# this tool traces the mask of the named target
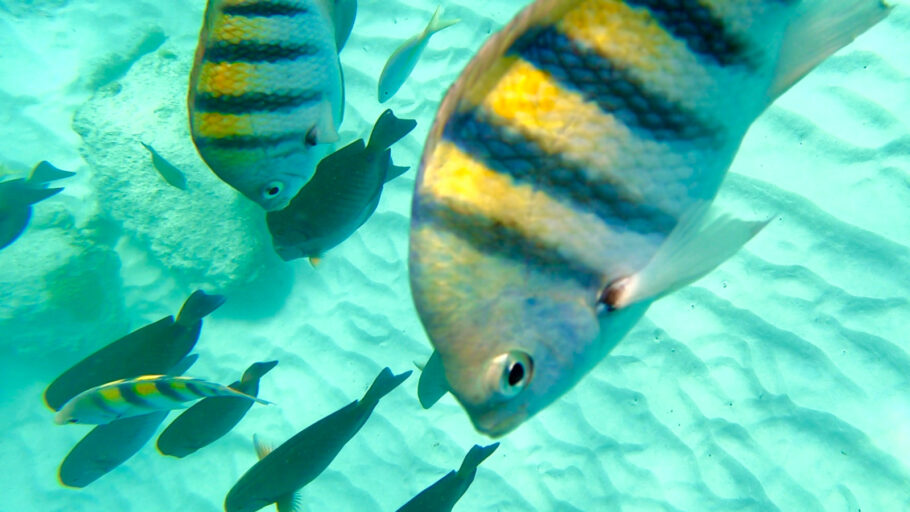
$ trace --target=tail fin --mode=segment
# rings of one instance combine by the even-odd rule
[[[241,382],[247,382],[260,379],[264,375],[277,365],[279,361],[269,361],[267,362],[257,362],[251,365],[244,373],[241,379]]]
[[[398,375],[393,375],[390,369],[387,367],[381,371],[363,397],[361,403],[373,406],[384,396],[401,384],[413,372],[409,370]]]
[[[464,476],[475,471],[478,465],[491,455],[498,447],[500,443],[498,442],[485,446],[475,445],[469,450],[464,459],[461,466],[458,471],[458,476]]]
[[[425,30],[426,37],[427,37],[459,22],[461,19],[442,20],[440,18],[442,7],[438,6]]]
[[[195,290],[188,298],[183,305],[176,320],[176,323],[186,327],[191,326],[212,312],[219,307],[225,302],[226,298],[221,295],[209,295],[201,290]]]
[[[782,45],[775,78],[770,93],[772,99],[780,95],[826,58],[848,44],[865,31],[886,17],[891,8],[881,0],[814,0],[804,2],[805,7],[799,6],[803,11],[789,26]]]
[[[42,185],[48,182],[70,177],[75,175],[75,173],[59,169],[55,167],[47,161],[41,161],[33,170],[28,180],[29,185]]]
[[[375,151],[381,151],[389,147],[401,139],[416,127],[417,122],[412,119],[398,119],[390,109],[388,109],[380,115],[375,124],[368,143],[368,147]]]

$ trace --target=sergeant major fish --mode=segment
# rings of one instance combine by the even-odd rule
[[[83,488],[116,468],[138,452],[155,433],[158,427],[171,411],[163,410],[117,420],[95,427],[74,446],[61,463],[58,473],[61,484],[71,487]],[[194,353],[180,361],[168,373],[172,375],[180,375],[189,369],[199,357]]]
[[[266,218],[276,253],[286,261],[307,256],[314,263],[327,251],[350,237],[374,212],[379,202],[384,184],[405,172],[409,168],[396,166],[392,163],[390,146],[409,133],[416,125],[416,121],[399,119],[387,109],[376,121],[368,143],[360,139],[324,158],[319,164],[313,177],[285,209],[268,213]]]
[[[158,411],[185,407],[184,403],[208,397],[223,396],[243,397],[264,404],[271,403],[221,385],[194,378],[160,375],[148,375],[129,379],[119,380],[89,389],[76,396],[64,405],[55,416],[55,423],[107,424],[114,420],[136,416]]]
[[[55,411],[60,410],[65,403],[83,391],[115,380],[168,372],[192,350],[198,340],[202,326],[202,319],[224,303],[226,297],[219,295],[211,295],[197,289],[185,301],[176,318],[169,316],[144,326],[97,350],[66,370],[49,385],[44,394],[46,404]]]
[[[201,157],[221,179],[269,211],[284,208],[311,177],[328,144],[337,141],[337,129],[342,121],[344,102],[342,75],[338,54],[349,34],[355,18],[356,0],[208,0],[191,77],[188,100],[191,134]]]
[[[739,3],[714,0],[537,0],[485,44],[443,99],[421,161],[412,208],[409,266],[414,302],[430,339],[441,359],[447,383],[478,430],[494,437],[505,434],[561,396],[586,374],[636,323],[651,302],[701,277],[734,253],[764,226],[707,211],[749,125],[769,104],[825,58],[885,17],[889,8],[879,0],[759,0]]]

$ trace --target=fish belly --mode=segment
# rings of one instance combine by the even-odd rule
[[[327,16],[315,1],[243,2],[234,0],[223,2],[219,9],[209,13],[201,38],[191,79],[189,104],[192,135],[202,157],[218,176],[230,184],[236,174],[260,173],[267,176],[284,175],[311,177],[318,159],[309,154],[306,139],[308,133],[327,112],[333,116],[336,129],[340,123],[343,98],[340,67],[332,28]],[[326,110],[323,105],[327,100],[332,108]]]

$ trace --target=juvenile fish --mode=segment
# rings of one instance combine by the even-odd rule
[[[392,97],[400,88],[410,75],[420,58],[432,35],[459,22],[461,20],[440,20],[441,7],[438,7],[427,26],[423,32],[410,38],[399,46],[388,59],[381,73],[378,83],[378,101],[383,103]]]
[[[125,462],[142,448],[154,434],[159,426],[171,411],[160,411],[113,421],[109,423],[95,427],[73,447],[62,462],[58,474],[61,483],[69,487],[82,488],[90,484]],[[197,355],[193,354],[178,363],[168,374],[179,375],[188,370],[197,359]]]
[[[286,261],[305,257],[315,261],[327,251],[350,237],[374,212],[378,204],[384,184],[409,169],[392,164],[390,146],[408,134],[416,125],[416,121],[399,119],[388,109],[376,120],[368,145],[361,138],[325,158],[319,164],[314,176],[285,209],[268,213],[266,217],[276,253]]]
[[[344,104],[342,75],[338,54],[351,30],[355,18],[356,0],[208,0],[191,77],[188,102],[191,134],[201,156],[217,176],[268,211],[284,208],[312,175],[318,162],[327,152],[326,145],[338,139],[337,130],[342,120]]]
[[[139,143],[151,154],[152,164],[166,182],[175,187],[182,190],[186,190],[187,186],[187,182],[183,172],[165,159],[152,147],[142,142]]]
[[[31,217],[32,211],[31,206],[60,192],[64,188],[46,188],[49,182],[67,178],[75,175],[75,173],[59,170],[46,161],[42,161],[33,169],[29,178],[8,180],[0,183],[0,249],[5,248],[17,239],[24,231]]]
[[[119,419],[142,415],[150,412],[183,408],[186,402],[208,397],[239,397],[265,404],[269,402],[245,394],[222,385],[188,377],[178,377],[162,375],[148,375],[129,379],[123,379],[92,388],[81,393],[68,402],[64,406],[55,416],[55,423],[60,424],[76,423],[101,425]]]
[[[208,294],[198,289],[186,299],[176,319],[172,316],[168,316],[134,331],[94,352],[64,372],[49,385],[44,394],[46,405],[56,411],[78,394],[91,388],[113,381],[141,376],[166,373],[186,356],[194,347],[200,334],[203,318],[222,305],[225,300],[225,296]]]
[[[260,460],[246,472],[227,494],[224,506],[226,512],[253,512],[274,503],[280,512],[289,512],[297,510],[298,497],[296,492],[324,471],[348,441],[352,439],[365,423],[380,399],[398,386],[410,375],[410,371],[394,376],[389,368],[384,368],[376,378],[361,400],[353,402],[307,427],[272,452],[254,438],[254,444]]]
[[[653,301],[703,276],[733,254],[767,223],[747,222],[708,210],[749,125],[769,104],[825,58],[885,17],[889,8],[879,0],[771,0],[743,2],[644,0],[538,0],[522,11],[508,26],[488,40],[445,96],[429,135],[418,174],[412,209],[409,265],[412,296],[428,336],[441,358],[446,381],[478,430],[495,437],[510,431],[568,391],[631,329]]]
[[[465,493],[475,477],[477,466],[492,454],[498,448],[499,442],[486,446],[474,445],[465,456],[461,466],[457,471],[453,470],[427,488],[422,491],[395,512],[450,512],[458,501]]]
[[[246,397],[226,396],[204,398],[182,413],[162,432],[157,441],[157,448],[163,454],[182,458],[215,441],[229,432],[244,416],[254,403]],[[228,387],[251,397],[258,396],[260,378],[277,365],[277,361],[256,362],[246,370],[240,380],[232,383]]]

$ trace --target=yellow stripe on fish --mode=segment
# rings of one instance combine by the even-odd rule
[[[609,252],[609,245],[617,239],[617,234],[591,214],[577,210],[558,201],[536,187],[516,182],[509,176],[490,169],[449,142],[442,142],[436,149],[427,165],[433,165],[435,173],[426,176],[417,192],[422,195],[432,196],[436,202],[452,209],[457,214],[470,215],[480,218],[479,222],[501,225],[512,230],[532,243],[549,248],[589,268],[600,270],[606,264],[605,257]],[[575,219],[570,223],[556,223],[553,219]]]
[[[225,114],[213,112],[196,114],[192,119],[194,131],[197,133],[197,136],[209,138],[221,138],[250,135],[254,134],[251,115],[243,114]]]

